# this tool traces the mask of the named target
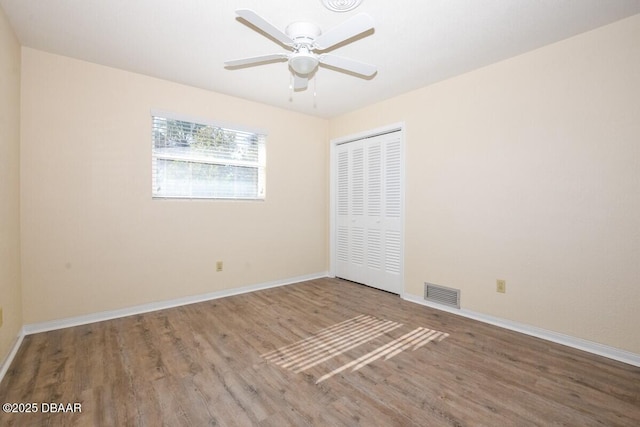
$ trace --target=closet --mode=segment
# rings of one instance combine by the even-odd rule
[[[403,208],[403,169],[402,130],[393,131],[335,145],[334,153],[334,209],[334,270],[335,276],[398,294],[402,292],[403,254],[403,237],[402,230]]]

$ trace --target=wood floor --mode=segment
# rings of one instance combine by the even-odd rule
[[[81,412],[71,413],[0,414],[0,425],[149,426],[342,426],[640,426],[640,368],[638,368],[401,300],[397,296],[341,280],[324,279],[93,324],[27,336],[0,387],[0,402],[81,403]]]

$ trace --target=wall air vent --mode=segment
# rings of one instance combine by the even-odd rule
[[[328,9],[337,12],[344,12],[352,10],[359,6],[362,0],[322,0],[323,5]]]
[[[432,284],[425,282],[424,293],[424,299],[428,301],[460,309],[460,290]]]

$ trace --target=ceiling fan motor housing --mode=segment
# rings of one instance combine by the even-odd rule
[[[320,27],[312,23],[304,22],[295,22],[290,24],[286,27],[285,32],[290,38],[294,40],[296,44],[303,44],[312,45],[317,37],[321,35]]]

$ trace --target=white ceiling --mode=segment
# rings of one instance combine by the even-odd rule
[[[90,0],[0,0],[21,43],[25,46],[219,92],[321,117],[332,117],[364,106],[549,44],[635,14],[640,13],[640,0],[412,0],[398,1],[366,0],[354,11],[338,13],[325,9],[320,0]],[[291,22],[303,20],[316,23],[325,31],[359,12],[367,12],[376,22],[375,31],[333,50],[334,54],[377,65],[378,73],[369,80],[321,67],[316,74],[316,99],[312,80],[307,91],[290,93],[290,76],[286,61],[235,70],[224,69],[223,61],[227,60],[273,53],[285,52],[284,48],[236,18],[235,9],[250,8],[282,30]]]

